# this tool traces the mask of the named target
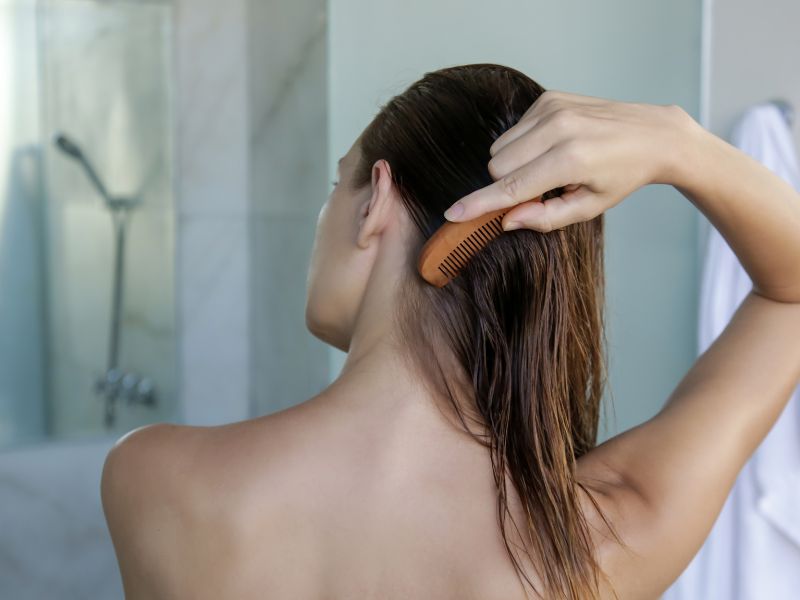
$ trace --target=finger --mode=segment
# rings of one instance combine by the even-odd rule
[[[559,106],[551,99],[555,96],[548,97],[543,94],[538,97],[515,124],[496,138],[490,147],[490,154],[493,156],[504,147],[527,133],[546,117],[559,109]],[[549,102],[544,99],[548,98]]]
[[[525,134],[532,129],[535,123],[534,116],[523,116],[519,121],[496,138],[489,149],[490,155],[493,157],[502,149]]]
[[[580,113],[574,109],[566,110],[562,107],[556,107],[538,115],[530,117],[524,125],[524,131],[521,123],[519,129],[522,133],[510,140],[497,150],[490,160],[490,171],[495,178],[499,177],[512,170],[516,169],[533,156],[537,155],[554,146],[579,132],[584,133],[585,124]]]
[[[504,147],[525,134],[547,117],[568,105],[579,106],[599,105],[601,99],[594,97],[550,90],[540,95],[531,105],[522,116],[517,123],[498,136],[490,147],[490,153],[493,157]]]
[[[549,190],[575,182],[574,171],[570,172],[571,162],[559,157],[559,153],[550,150],[535,159],[487,186],[472,192],[454,203],[444,214],[446,219],[456,222],[471,220],[487,212],[537,198]]]
[[[584,187],[571,192],[539,202],[527,202],[515,207],[504,216],[502,223],[503,229],[507,231],[522,228],[527,228],[542,232],[553,231],[578,222],[586,221],[603,212],[595,194]]]
[[[548,121],[536,121],[540,126],[536,128],[532,126],[526,133],[509,142],[493,155],[489,162],[488,167],[491,176],[496,180],[519,168],[549,150],[555,145],[557,132],[546,125]]]
[[[537,107],[535,102],[531,108],[536,108],[537,110],[533,112],[527,113],[514,125],[503,133],[494,141],[490,147],[490,155],[495,156],[504,148],[510,144],[526,135],[534,128],[559,109],[556,106],[544,104]]]

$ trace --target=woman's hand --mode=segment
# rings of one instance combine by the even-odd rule
[[[621,102],[557,91],[547,90],[536,100],[517,123],[496,139],[490,149],[489,171],[495,182],[460,199],[444,215],[451,221],[470,220],[492,210],[519,204],[504,216],[503,226],[506,230],[523,227],[546,232],[577,222],[591,219],[615,205],[638,188],[651,183],[672,183],[673,173],[678,165],[687,128],[697,124],[680,106]],[[542,201],[529,201],[557,187],[564,187],[563,195]],[[457,205],[464,206],[459,215]]]

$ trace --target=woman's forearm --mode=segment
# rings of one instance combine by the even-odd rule
[[[704,214],[730,245],[753,282],[753,291],[772,299],[785,302],[800,302],[800,194],[787,182],[759,162],[726,141],[710,132],[689,117],[690,122],[677,140],[680,146],[672,156],[679,158],[673,166],[671,183]]]

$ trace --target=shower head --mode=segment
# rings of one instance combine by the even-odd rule
[[[79,146],[64,134],[58,133],[54,135],[54,143],[65,153],[79,160],[83,158],[83,154]]]
[[[54,144],[62,151],[76,160],[81,163],[87,175],[107,204],[113,204],[112,200],[107,192],[106,188],[97,175],[95,170],[85,156],[79,145],[63,133],[56,133],[53,138]]]

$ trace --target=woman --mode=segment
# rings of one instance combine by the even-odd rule
[[[702,128],[679,107],[611,101],[544,89],[522,73],[497,64],[457,66],[429,73],[385,105],[339,163],[339,181],[320,213],[309,275],[306,322],[314,335],[349,354],[339,377],[316,397],[282,412],[219,427],[147,426],[124,436],[109,453],[103,473],[102,498],[128,598],[282,598],[299,599],[392,598],[657,598],[681,572],[703,543],[739,471],[779,415],[800,375],[800,199],[788,184],[742,152]],[[639,187],[652,183],[672,184],[719,228],[751,276],[754,287],[723,334],[696,362],[655,417],[595,447],[605,371],[603,345],[603,213]],[[426,284],[415,270],[419,248],[445,220],[443,212],[458,199],[448,218],[466,220],[500,207],[512,207],[503,220],[506,232],[473,257],[460,274],[442,289]]]

